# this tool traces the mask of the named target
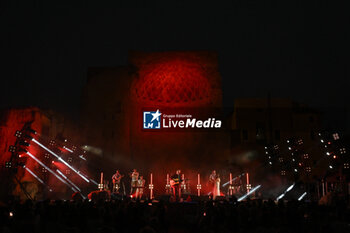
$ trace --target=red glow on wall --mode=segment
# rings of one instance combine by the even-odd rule
[[[133,87],[134,94],[138,102],[160,106],[183,106],[204,105],[210,103],[211,99],[211,88],[204,69],[198,63],[182,58],[174,58],[163,61],[157,61],[149,64],[141,68],[139,72],[139,77],[134,84],[134,89]]]

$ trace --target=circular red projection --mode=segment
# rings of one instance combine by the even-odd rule
[[[139,74],[139,78],[134,85],[134,89],[137,100],[149,104],[173,106],[196,105],[201,105],[210,103],[210,84],[205,75],[204,69],[200,65],[193,62],[179,59],[173,59],[171,60],[158,62],[141,67]]]

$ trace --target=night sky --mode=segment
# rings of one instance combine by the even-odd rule
[[[162,51],[167,50],[212,50],[218,52],[220,69],[223,78],[224,102],[225,107],[232,107],[234,97],[266,97],[269,91],[273,97],[288,97],[309,105],[339,111],[349,108],[349,48],[349,15],[345,8],[331,6],[323,1],[321,5],[313,4],[313,10],[294,5],[288,5],[277,7],[270,4],[251,1],[246,5],[225,1],[219,6],[213,6],[198,0],[192,7],[184,8],[186,1],[175,1],[174,6],[155,9],[136,8],[120,9],[113,7],[104,8],[81,5],[86,8],[74,8],[67,5],[57,6],[43,6],[32,2],[20,8],[8,8],[7,3],[3,3],[0,9],[1,77],[0,108],[24,106],[36,106],[53,109],[70,114],[78,114],[81,90],[86,80],[86,71],[89,66],[112,66],[127,65],[128,50]],[[150,6],[163,5],[162,1],[146,1]],[[139,1],[128,1],[140,6],[146,5]],[[206,7],[199,7],[195,4],[201,4]],[[120,7],[124,4],[114,3]]]

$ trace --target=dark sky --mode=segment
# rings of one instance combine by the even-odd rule
[[[153,8],[138,8],[118,9],[113,6],[106,7],[83,5],[71,7],[67,5],[51,6],[26,1],[26,5],[20,8],[8,7],[8,3],[3,3],[0,9],[1,77],[0,108],[16,106],[37,105],[71,113],[78,112],[81,91],[86,79],[86,71],[88,66],[116,66],[126,64],[128,51],[133,50],[159,51],[166,50],[216,50],[220,57],[220,70],[223,79],[224,101],[225,106],[232,106],[234,97],[245,97],[266,96],[269,90],[273,97],[287,97],[314,106],[340,110],[349,105],[349,48],[349,15],[345,7],[333,6],[323,0],[321,4],[312,4],[310,8],[295,4],[280,6],[273,6],[263,1],[244,1],[245,5],[231,1],[223,1],[220,6],[214,6],[214,1],[207,5],[204,1],[197,1],[190,7],[184,8],[186,1],[173,1],[173,7]],[[165,6],[161,1],[144,1],[151,6]],[[139,1],[124,1],[134,3],[139,6],[147,5]],[[123,3],[114,3],[121,7]]]

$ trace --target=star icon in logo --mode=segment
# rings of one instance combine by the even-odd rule
[[[151,121],[152,123],[156,118],[158,122],[159,120],[159,116],[161,116],[161,113],[159,112],[159,108],[156,112],[151,114],[153,117]]]

